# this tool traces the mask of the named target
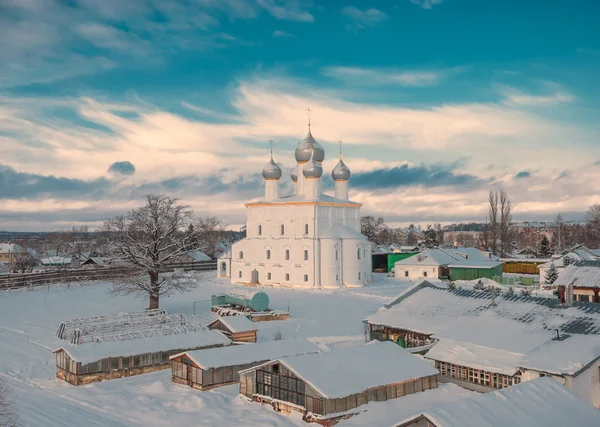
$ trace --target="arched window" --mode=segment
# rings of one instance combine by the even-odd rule
[[[309,257],[308,259],[308,250],[304,250],[304,260],[307,261],[308,261]]]
[[[285,227],[282,223],[281,228],[281,233],[279,234],[284,235],[285,233]]]
[[[267,274],[267,279],[270,280],[271,280],[271,276],[272,277],[270,272],[268,273]]]
[[[304,282],[308,282],[308,275],[305,274],[304,277]]]
[[[285,251],[285,260],[289,260],[290,258],[290,251],[291,250],[287,249]]]
[[[262,235],[262,225],[258,225],[258,235]]]
[[[226,262],[222,262],[221,265],[221,274],[226,274],[227,270],[227,266]]]
[[[239,278],[242,278],[242,271],[239,271]]]
[[[361,252],[359,247],[357,250],[357,259],[360,260],[361,258]]]
[[[307,224],[305,224],[304,229],[304,234],[307,235],[308,235],[309,231],[309,225]]]
[[[339,252],[337,248],[335,251],[335,260],[339,260]]]
[[[367,252],[366,249],[367,248],[363,249],[363,256],[365,260],[367,256]]]
[[[269,259],[267,260],[271,259],[271,252],[272,251],[268,250],[266,252],[266,259]]]
[[[243,251],[240,251],[239,254],[239,258],[242,259],[243,259]]]
[[[361,280],[361,272],[358,272],[358,280]]]
[[[290,277],[289,273],[286,273],[285,278],[286,281],[289,281]]]

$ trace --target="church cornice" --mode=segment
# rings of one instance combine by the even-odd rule
[[[245,204],[245,207],[253,207],[276,206],[304,205],[307,206],[321,206],[344,207],[352,207],[359,208],[363,205],[359,203],[340,203],[330,202],[308,201],[296,201],[294,202],[268,203],[249,203]]]

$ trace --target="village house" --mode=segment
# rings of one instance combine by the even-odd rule
[[[561,301],[565,301],[567,297],[567,288],[572,287],[572,300],[579,301],[600,303],[600,260],[597,261],[576,261],[565,268],[563,272],[552,285],[557,288],[558,296]]]
[[[26,250],[16,244],[12,243],[0,243],[0,262],[3,262],[12,264],[20,254],[26,253]]]
[[[487,392],[500,389],[542,376],[550,376],[584,399],[600,408],[600,305],[580,302],[561,303],[558,299],[505,294],[492,296],[489,292],[466,289],[447,289],[422,281],[396,299],[365,319],[367,341],[373,339],[393,341],[409,350],[422,353],[440,372],[440,381],[454,383],[464,388],[480,392]]]
[[[395,427],[500,427],[513,426],[517,427],[586,426],[600,426],[600,412],[587,402],[578,398],[571,392],[556,382],[546,378],[541,378],[487,394],[478,394],[434,407],[400,422]]]
[[[437,371],[429,364],[394,344],[374,342],[362,346],[345,348],[325,353],[291,357],[271,361],[240,372],[240,393],[254,401],[271,403],[276,410],[284,412],[299,411],[305,416],[312,415],[321,421],[355,413],[353,409],[370,402],[381,402],[427,390],[437,388]]]
[[[172,366],[172,382],[185,385],[201,390],[206,390],[239,382],[239,372],[270,360],[291,356],[315,353],[320,351],[316,345],[304,338],[280,340],[254,344],[236,345],[224,348],[208,350],[182,352],[171,356]]]
[[[226,316],[224,317],[220,317],[207,324],[207,327],[212,330],[214,329],[220,331],[234,342],[239,342],[256,343],[257,339],[257,329],[254,323],[245,317],[243,316]]]
[[[546,274],[553,264],[556,269],[559,277],[566,268],[571,264],[578,261],[595,261],[600,259],[596,253],[583,245],[578,245],[570,249],[563,251],[560,255],[552,258],[552,260],[538,266],[540,277],[540,283],[541,285],[545,284]]]
[[[446,278],[452,281],[457,280],[470,280],[482,278],[502,277],[502,263],[493,256],[484,254],[480,250],[473,248],[447,249],[435,248],[437,249],[428,249],[414,256],[395,262],[395,278],[409,280],[430,278],[431,279],[439,279]]]
[[[416,246],[403,246],[396,244],[392,244],[390,245],[386,245],[374,246],[372,250],[372,263],[374,272],[389,272],[393,269],[396,262],[410,257],[420,252],[420,249]]]
[[[202,331],[173,335],[166,335],[144,339],[130,339],[122,341],[105,342],[101,343],[94,342],[77,345],[69,345],[61,347],[53,351],[56,356],[56,377],[77,386],[95,382],[148,373],[170,368],[170,356],[186,350],[193,350],[220,347],[231,344],[230,340],[218,331]]]

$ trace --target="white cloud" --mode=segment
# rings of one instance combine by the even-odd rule
[[[362,10],[354,6],[347,6],[341,9],[341,14],[352,20],[358,28],[364,28],[367,26],[374,26],[379,24],[386,20],[388,17],[385,13],[377,9],[373,8]]]
[[[570,103],[576,100],[575,96],[566,91],[559,90],[548,94],[538,95],[527,94],[513,88],[507,87],[502,87],[500,91],[501,95],[504,97],[503,102],[508,105],[525,106],[547,106],[565,103]]]
[[[272,37],[278,38],[282,37],[287,38],[293,38],[297,37],[287,31],[281,30],[276,30],[272,33]]]
[[[274,18],[281,20],[286,20],[304,22],[314,22],[315,18],[308,10],[312,5],[312,1],[298,0],[257,0],[257,3],[271,14]]]
[[[445,75],[451,72],[448,70],[402,70],[378,69],[351,67],[343,67],[327,67],[322,71],[325,75],[339,79],[364,85],[377,84],[388,84],[406,86],[429,86],[437,84]]]
[[[429,9],[433,8],[433,6],[440,4],[444,1],[442,0],[410,0],[411,3],[419,6],[424,9]]]

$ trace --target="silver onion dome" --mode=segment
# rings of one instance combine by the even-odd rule
[[[314,150],[314,157],[317,162],[322,162],[325,157],[325,153],[323,147],[318,143],[309,130],[309,131],[305,139],[299,143],[295,151],[295,155],[296,161],[302,163],[307,162],[310,158]]]
[[[290,175],[293,182],[297,182],[298,178],[297,166],[294,168],[293,168]]]
[[[278,180],[282,177],[282,172],[278,165],[274,162],[272,158],[271,158],[268,164],[264,167],[262,171],[262,175],[264,179],[274,179]]]
[[[323,170],[321,165],[316,161],[314,153],[309,159],[307,163],[302,167],[302,172],[305,178],[319,178],[322,176]]]
[[[349,169],[345,164],[341,158],[338,163],[334,169],[333,168],[332,174],[331,174],[334,181],[346,181],[350,179],[351,173]]]

